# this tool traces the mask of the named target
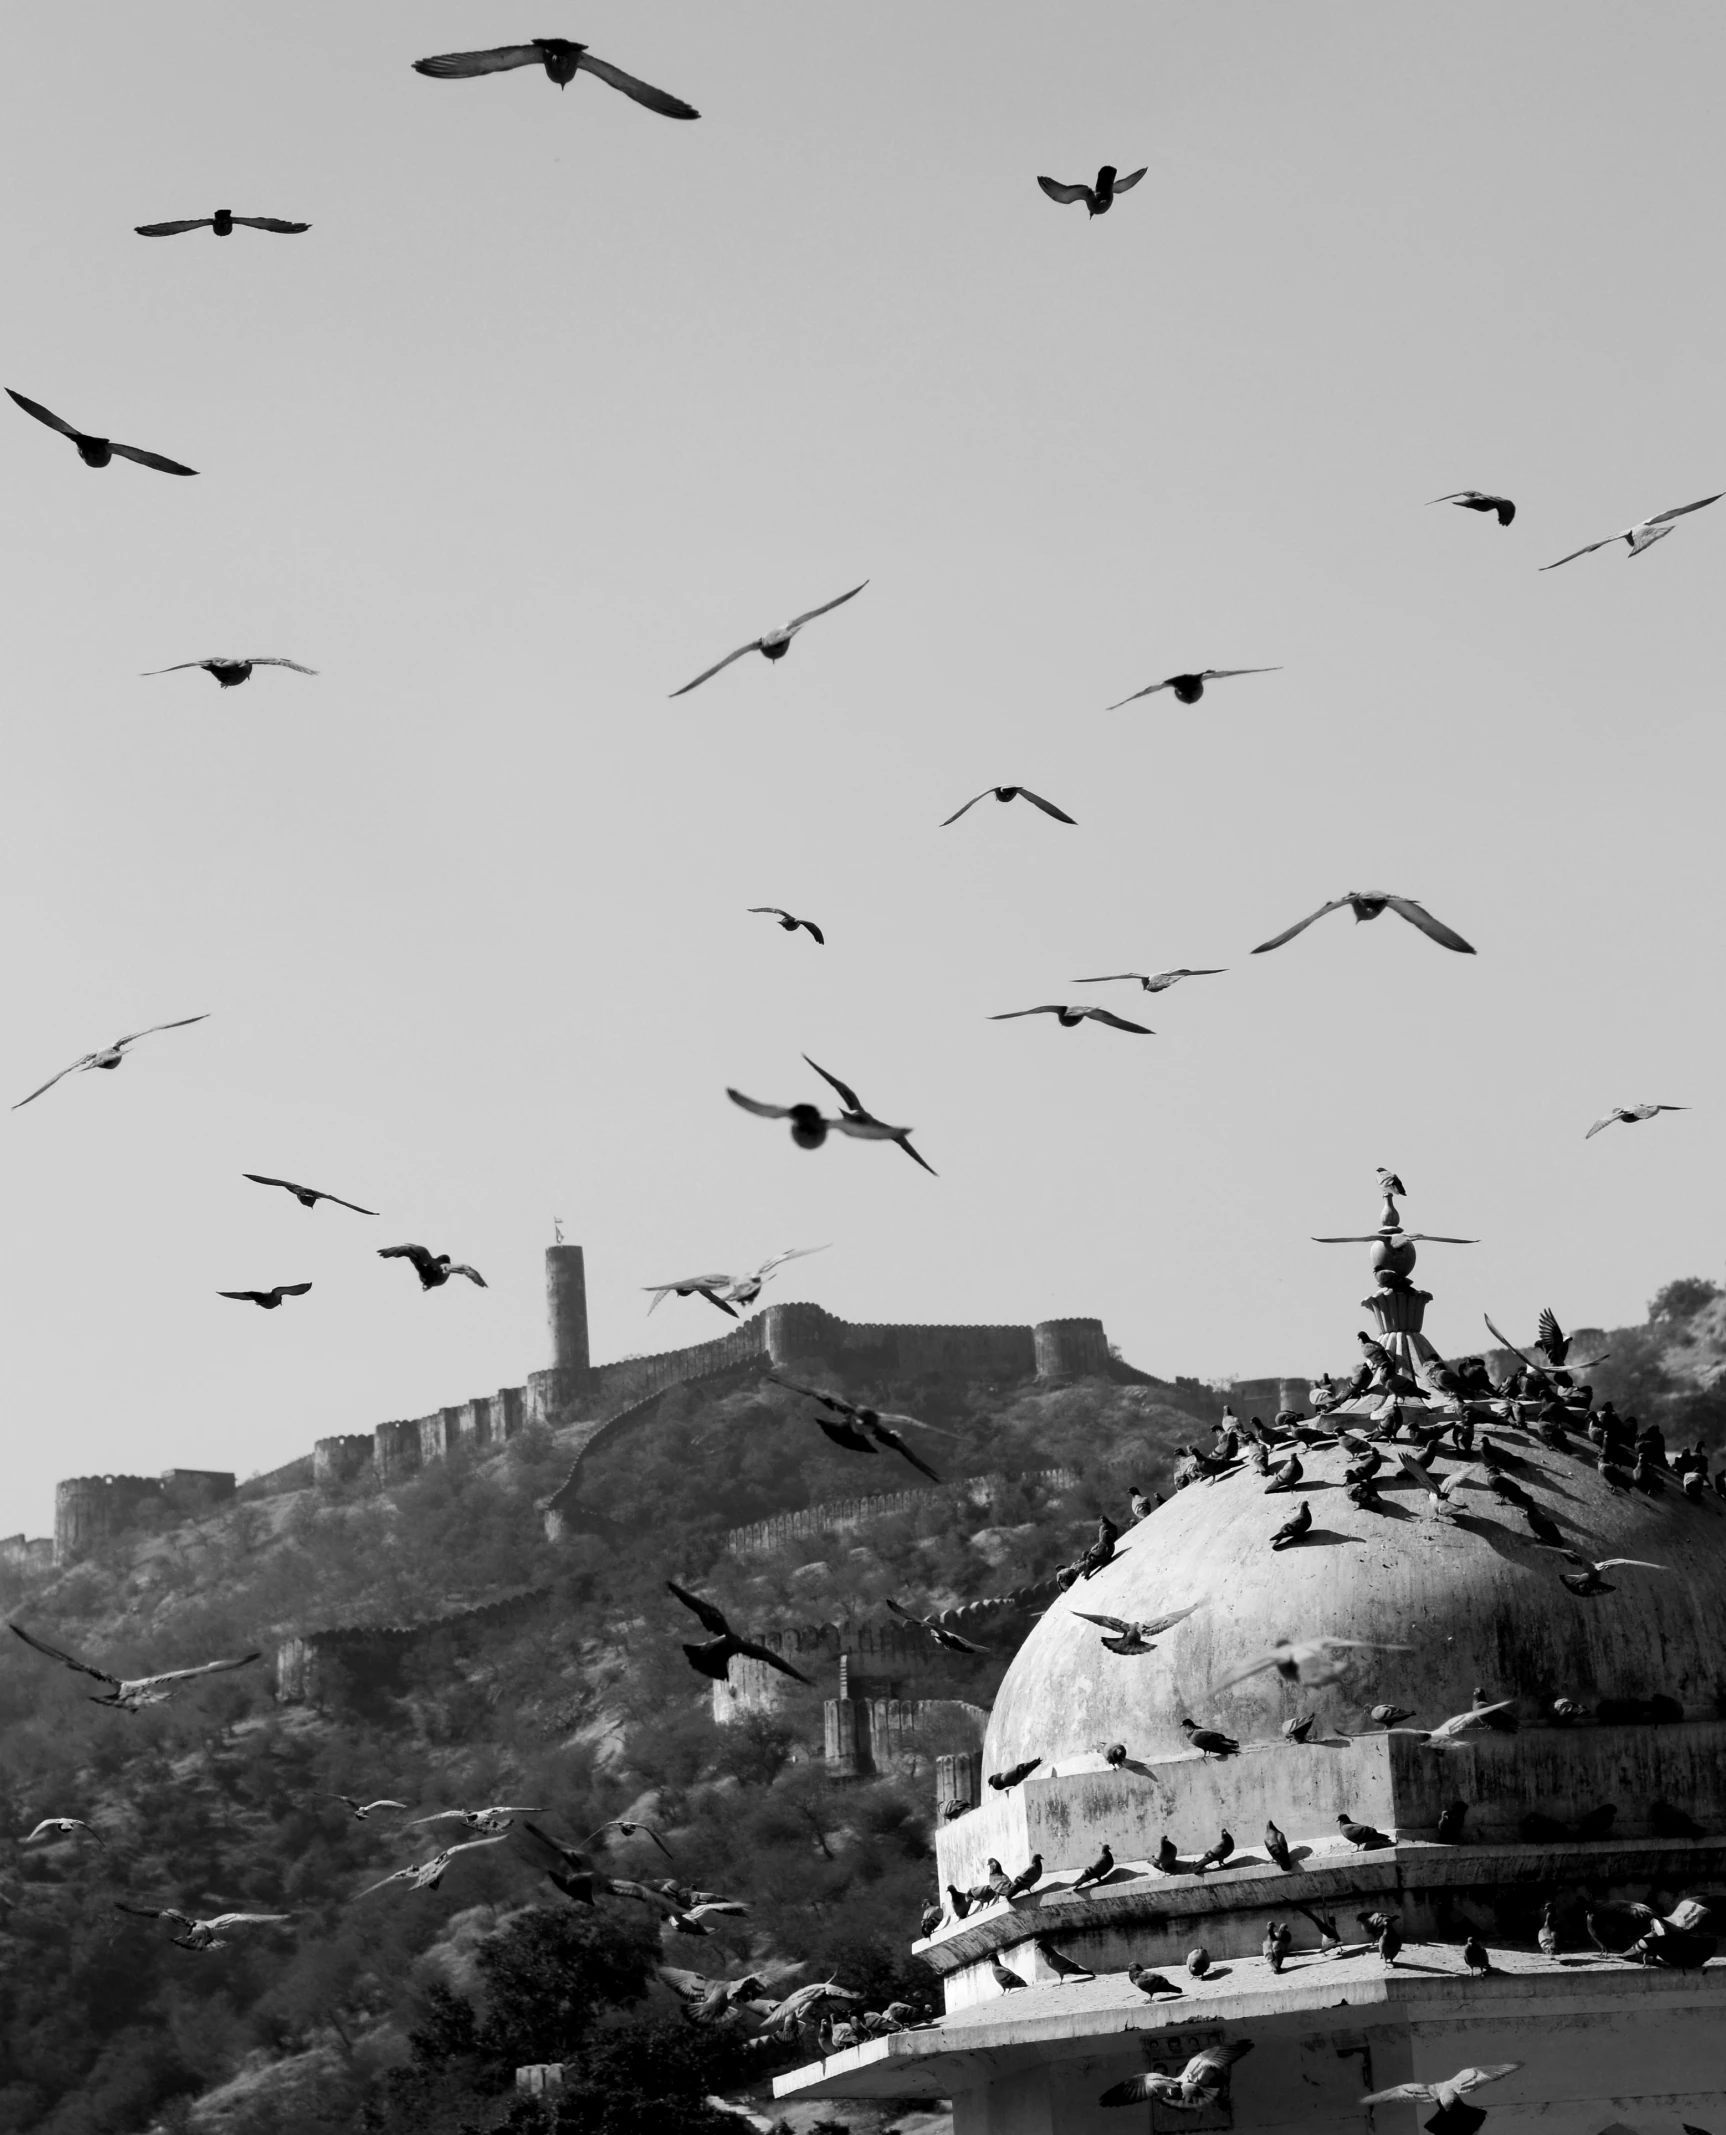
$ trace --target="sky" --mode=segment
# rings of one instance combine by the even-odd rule
[[[583,78],[422,79],[410,61],[546,29],[478,0],[86,8],[70,48],[61,9],[14,9],[0,107],[6,383],[82,426],[189,462],[198,479],[82,466],[68,443],[0,403],[8,774],[0,790],[1,1094],[143,1024],[206,1013],[0,1121],[4,1533],[48,1531],[58,1476],[279,1465],[314,1441],[516,1383],[548,1361],[541,1259],[557,1218],[586,1251],[595,1361],[709,1339],[722,1325],[699,1298],[644,1316],[644,1285],[820,1244],[769,1287],[856,1321],[1017,1322],[1088,1313],[1142,1369],[1218,1379],[1352,1363],[1366,1256],[1309,1240],[1376,1222],[1375,1166],[1402,1172],[1408,1224],[1481,1241],[1424,1250],[1429,1336],[1453,1354],[1552,1305],[1566,1325],[1633,1321],[1667,1279],[1720,1272],[1718,1088],[1723,507],[1633,560],[1621,545],[1540,576],[1540,564],[1726,482],[1719,385],[1726,15],[1553,0],[1423,10],[1251,0],[823,8],[597,0],[552,27],[700,107],[680,125]],[[821,1097],[806,1051],[915,1137],[939,1176],[852,1140],[806,1154],[724,1096]],[[1264,958],[1251,946],[1349,888],[1415,895],[1479,949],[1450,955],[1399,921],[1334,917]],[[307,236],[137,238],[133,225],[217,208],[309,220]],[[670,693],[729,649],[868,579],[774,664],[742,659],[686,698]],[[1097,221],[1037,191],[1108,161],[1148,175]],[[413,1239],[487,1276],[429,1294],[374,1249]],[[1160,675],[1203,666],[1279,668],[1208,692],[1102,709]],[[147,670],[216,653],[291,656],[239,689]],[[1072,998],[1151,1023],[1154,1037],[992,1014]],[[940,821],[986,784],[1024,781],[1068,810],[1071,829],[1019,804]],[[381,1212],[305,1211],[242,1172],[305,1179]],[[1154,999],[1074,975],[1223,965]],[[1513,527],[1426,501],[1465,486],[1515,497]],[[1605,1108],[1646,1098],[1693,1109],[1583,1140]],[[314,1291],[267,1315],[215,1292],[309,1278]],[[825,948],[746,912],[761,903],[816,917]]]

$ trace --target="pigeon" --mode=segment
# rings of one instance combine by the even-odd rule
[[[1081,1575],[1087,1580],[1110,1563],[1114,1556],[1119,1530],[1106,1513],[1099,1516],[1097,1536],[1080,1561]]]
[[[849,1086],[803,1054],[807,1064],[832,1087],[840,1099],[843,1117],[859,1126],[878,1127],[882,1125],[860,1102],[855,1093]],[[933,1169],[911,1145],[908,1136],[909,1130],[890,1130],[891,1136],[909,1157],[932,1175],[936,1175]]]
[[[107,1843],[90,1823],[83,1819],[67,1817],[51,1817],[40,1820],[32,1830],[21,1838],[19,1843],[28,1844],[45,1837],[66,1838],[77,1832],[82,1832],[97,1844],[105,1847]]]
[[[776,1378],[774,1382],[818,1402],[839,1421],[833,1424],[818,1416],[814,1420],[832,1440],[852,1450],[873,1452],[878,1446],[898,1453],[933,1482],[941,1479],[909,1446],[896,1425],[951,1435],[906,1414],[880,1411],[852,1403],[835,1394]],[[936,1642],[951,1645],[953,1650],[983,1650],[943,1636]]]
[[[1009,1896],[1015,1879],[1009,1877],[1000,1862],[995,1857],[989,1857],[987,1864],[988,1873],[982,1885],[973,1888],[971,1895],[977,1903],[1002,1902]]]
[[[1179,1872],[1180,1863],[1177,1849],[1165,1833],[1160,1840],[1154,1859],[1154,1864],[1160,1873],[1167,1875]]]
[[[1185,1993],[1183,1989],[1159,1972],[1150,1970],[1133,1961],[1126,1967],[1126,1976],[1132,1985],[1148,1997],[1178,1997]]]
[[[1321,1908],[1298,1906],[1294,1908],[1311,1922],[1320,1934],[1321,1942],[1331,1944],[1332,1954],[1340,1954],[1341,1938],[1337,1922],[1333,1914]]]
[[[1414,1711],[1392,1703],[1383,1703],[1372,1706],[1369,1717],[1381,1727],[1387,1729],[1394,1728],[1404,1721],[1415,1717]]]
[[[309,1281],[294,1283],[278,1284],[265,1290],[218,1291],[218,1295],[231,1299],[250,1302],[265,1310],[278,1309],[285,1297],[305,1295],[314,1285]]]
[[[1005,1993],[1026,1987],[1029,1983],[997,1959],[991,1959],[990,1969],[996,1983]]]
[[[1132,972],[1076,979],[1070,983],[1081,984],[1095,984],[1129,981],[1137,982],[1146,993],[1156,993],[1166,990],[1177,982],[1194,976],[1221,975],[1228,967],[1211,967],[1191,969],[1184,967],[1151,975]]]
[[[132,225],[140,237],[178,237],[187,230],[211,230],[218,237],[232,237],[236,230],[273,230],[278,237],[302,237],[311,227],[310,222],[284,222],[279,215],[236,215],[232,208],[218,208],[213,215],[196,215],[188,222],[142,222]]]
[[[1277,1494],[1293,1490],[1303,1478],[1304,1470],[1298,1451],[1275,1470],[1270,1481],[1265,1486],[1263,1494]]]
[[[1253,2041],[1239,2038],[1219,2041],[1189,2058],[1179,2076],[1151,2071],[1127,2079],[1102,2093],[1097,2103],[1103,2106],[1120,2106],[1156,2101],[1186,2109],[1197,2109],[1226,2097],[1233,2065],[1253,2048]]]
[[[1546,1546],[1561,1549],[1565,1547],[1561,1530],[1553,1519],[1537,1506],[1530,1505],[1524,1508],[1524,1516],[1534,1540]]]
[[[1232,1836],[1225,1827],[1216,1843],[1201,1857],[1195,1872],[1203,1876],[1211,1868],[1224,1866],[1235,1848]]]
[[[935,1933],[942,1924],[945,1918],[944,1910],[938,1900],[925,1905],[920,1916],[920,1934],[923,1939],[927,1939]]]
[[[781,659],[786,655],[795,636],[807,623],[852,599],[869,581],[864,581],[843,594],[794,618],[788,624],[745,643],[671,694],[674,699],[690,692],[733,662],[751,651],[758,651],[771,662]]]
[[[1265,1849],[1272,1861],[1283,1871],[1292,1872],[1296,1865],[1285,1835],[1274,1822],[1267,1820],[1265,1835]]]
[[[1102,1748],[1100,1752],[1109,1768],[1117,1770],[1127,1762],[1128,1752],[1126,1745],[1121,1743],[1113,1743]]]
[[[1585,1133],[1585,1139],[1591,1138],[1612,1123],[1630,1124],[1643,1122],[1663,1112],[1691,1109],[1687,1106],[1644,1102],[1633,1106],[1612,1108],[1593,1123]]]
[[[383,1809],[406,1810],[410,1805],[395,1799],[383,1798],[364,1803],[340,1793],[327,1797],[343,1803],[357,1820],[363,1821],[376,1812]]]
[[[1285,1739],[1295,1744],[1304,1744],[1309,1740],[1315,1721],[1315,1715],[1307,1714],[1292,1718],[1283,1724],[1282,1732]]]
[[[940,827],[947,827],[992,793],[998,802],[1006,803],[1022,797],[1056,820],[1074,826],[1075,820],[1054,804],[1022,785],[999,785],[985,789],[944,820]]]
[[[1460,1843],[1463,1838],[1463,1829],[1468,1806],[1465,1802],[1458,1800],[1450,1802],[1440,1813],[1436,1825],[1438,1839],[1442,1843],[1452,1845]]]
[[[1602,1574],[1613,1567],[1642,1568],[1663,1571],[1671,1569],[1645,1560],[1615,1558],[1593,1561],[1572,1549],[1566,1547],[1559,1551],[1575,1568],[1574,1573],[1559,1573],[1561,1583],[1571,1592],[1581,1598],[1594,1598],[1617,1590]]]
[[[751,914],[773,916],[782,930],[790,932],[800,928],[806,930],[818,945],[824,945],[825,937],[819,925],[811,920],[796,917],[782,908],[770,907],[747,908]]]
[[[1189,1718],[1183,1716],[1179,1723],[1187,1735],[1190,1743],[1207,1757],[1214,1756],[1225,1759],[1240,1752],[1240,1744],[1236,1740],[1219,1731],[1200,1727]]]
[[[1514,2062],[1465,2068],[1436,2084],[1409,2082],[1367,2094],[1359,2101],[1364,2105],[1404,2101],[1434,2104],[1438,2109],[1424,2125],[1433,2135],[1472,2135],[1487,2116],[1481,2110],[1462,2103],[1464,2094],[1514,2073],[1524,2064]]]
[[[712,1637],[702,1644],[685,1644],[683,1649],[693,1668],[714,1681],[727,1681],[730,1661],[739,1656],[757,1660],[807,1686],[814,1687],[811,1679],[767,1646],[744,1638],[732,1630],[722,1611],[716,1605],[685,1590],[673,1582],[666,1581],[667,1589],[694,1614]]]
[[[212,675],[222,689],[238,686],[249,679],[255,667],[262,665],[284,667],[306,675],[315,675],[318,671],[287,658],[276,656],[212,656],[208,658],[175,664],[160,670],[143,671],[143,678],[192,669],[201,669]]]
[[[157,1032],[186,1026],[208,1018],[206,1012],[189,1018],[176,1019],[132,1033],[79,1058],[15,1104],[11,1109],[18,1109],[34,1100],[71,1073],[97,1069],[114,1070],[123,1062],[127,1048],[146,1036]]]
[[[1136,1484],[1130,1486],[1129,1505],[1135,1523],[1146,1520],[1162,1501],[1160,1497],[1148,1497]]]
[[[1043,1861],[1041,1853],[1033,1853],[1026,1867],[1006,1882],[1006,1888],[998,1894],[1009,1902],[1032,1891],[1041,1879],[1043,1872]]]
[[[1243,670],[1207,670],[1177,674],[1152,683],[1108,708],[1113,710],[1165,689],[1172,689],[1178,701],[1184,705],[1196,704],[1203,696],[1206,682],[1282,670],[1278,666]]]
[[[1561,1725],[1568,1725],[1577,1720],[1589,1717],[1589,1708],[1577,1701],[1566,1697],[1557,1697],[1552,1702],[1551,1711],[1556,1722]]]
[[[1273,1668],[1285,1681],[1317,1688],[1340,1681],[1344,1666],[1332,1656],[1351,1651],[1410,1651],[1407,1645],[1326,1637],[1295,1642],[1281,1641],[1271,1651],[1251,1661],[1214,1686],[1219,1693],[1257,1674]]]
[[[1185,1961],[1186,1967],[1190,1975],[1199,1978],[1204,1977],[1211,1968],[1211,1960],[1209,1952],[1203,1945],[1199,1945],[1189,1952]]]
[[[1476,954],[1472,945],[1432,915],[1416,900],[1388,893],[1374,892],[1349,892],[1326,903],[1313,913],[1254,949],[1253,954],[1265,953],[1285,944],[1321,918],[1346,906],[1352,909],[1357,922],[1377,919],[1387,909],[1392,910],[1441,946],[1459,953]]]
[[[1726,492],[1720,492],[1680,507],[1671,508],[1599,540],[1592,542],[1540,569],[1549,570],[1620,540],[1627,541],[1629,554],[1635,556],[1672,532],[1676,521],[1683,516],[1710,505]]]
[[[404,1258],[410,1261],[419,1278],[422,1291],[429,1291],[444,1285],[454,1276],[461,1275],[479,1287],[487,1287],[485,1280],[477,1270],[467,1264],[452,1264],[451,1256],[446,1253],[435,1255],[419,1244],[405,1244],[378,1250],[378,1258]]]
[[[326,1200],[361,1214],[372,1216],[378,1213],[323,1190],[310,1188],[284,1179],[254,1174],[242,1174],[248,1181],[283,1189],[292,1195],[304,1208],[315,1209],[318,1202]]]
[[[1394,1967],[1397,1958],[1405,1944],[1397,1914],[1380,1911],[1360,1913],[1356,1918],[1374,1941],[1379,1956],[1386,1964]]]
[[[1124,177],[1117,176],[1117,167],[1105,164],[1098,169],[1095,185],[1061,182],[1040,174],[1036,182],[1047,197],[1059,204],[1072,204],[1081,200],[1087,205],[1087,220],[1108,212],[1116,196],[1136,185],[1145,174],[1148,167],[1142,167]]]
[[[1338,1815],[1336,1819],[1341,1837],[1359,1851],[1374,1850],[1390,1846],[1395,1842],[1387,1835],[1374,1827],[1354,1821],[1345,1812]]]
[[[788,1249],[771,1257],[750,1274],[705,1274],[662,1285],[642,1286],[654,1299],[648,1310],[649,1316],[668,1295],[682,1296],[699,1295],[732,1318],[739,1317],[734,1307],[753,1305],[771,1273],[788,1260],[826,1250],[826,1246],[817,1248]]]
[[[422,1863],[408,1865],[394,1871],[357,1894],[356,1902],[396,1883],[403,1883],[416,1892],[436,1888],[456,1857],[470,1851],[504,1844],[512,1834],[506,1832],[464,1841],[449,1847]]]
[[[585,44],[561,38],[538,37],[520,45],[432,56],[412,62],[414,71],[438,79],[467,78],[541,64],[547,77],[561,88],[567,87],[579,70],[591,74],[649,109],[667,117],[692,121],[701,115],[694,107],[592,55]]]
[[[885,1605],[889,1611],[904,1621],[924,1630],[944,1649],[967,1654],[983,1653],[990,1649],[969,1640],[939,1624],[934,1617],[919,1617],[890,1596],[885,1598]]]
[[[181,476],[195,476],[196,470],[160,455],[106,438],[80,432],[40,404],[9,388],[7,393],[23,411],[71,440],[84,464],[93,468],[104,468],[117,455],[165,473]]]
[[[174,1908],[139,1906],[115,1899],[117,1909],[132,1915],[169,1921],[179,1929],[171,1938],[176,1946],[200,1952],[223,1947],[235,1929],[248,1926],[280,1923],[292,1919],[292,1913],[270,1914],[243,1912],[228,1912],[205,1919],[196,1919]]]
[[[1494,1972],[1488,1951],[1475,1934],[1471,1933],[1464,1943],[1462,1951],[1463,1959],[1471,1974],[1484,1977]]]
[[[950,1903],[956,1919],[962,1920],[968,1916],[972,1902],[969,1892],[961,1890],[952,1883],[947,1886]]]
[[[1092,1885],[1106,1882],[1115,1870],[1115,1859],[1109,1844],[1105,1842],[1098,1857],[1083,1869],[1070,1887],[1073,1894]]]
[[[1106,1649],[1124,1656],[1142,1656],[1153,1651],[1156,1637],[1195,1612],[1201,1604],[1192,1604],[1165,1616],[1147,1621],[1131,1621],[1080,1611],[1072,1612],[1080,1619],[1098,1626],[1114,1635],[1106,1636],[1100,1641]]]
[[[1312,1528],[1313,1518],[1310,1500],[1303,1498],[1293,1516],[1275,1531],[1269,1543],[1273,1551],[1279,1551],[1299,1541]]]
[[[86,1662],[46,1642],[14,1622],[9,1627],[31,1648],[79,1673],[85,1674],[111,1687],[104,1694],[89,1701],[131,1712],[166,1701],[181,1683],[197,1678],[241,1668],[261,1658],[261,1648],[230,1660],[219,1660],[135,1679],[124,1679]]]
[[[1044,1762],[1039,1756],[1028,1759],[1001,1772],[989,1775],[988,1782],[991,1789],[1000,1792],[1008,1791],[1020,1784]]]
[[[991,1016],[988,1020],[1008,1020],[1029,1016],[1048,1014],[1055,1016],[1062,1027],[1071,1029],[1087,1019],[1132,1034],[1154,1035],[1153,1029],[1120,1017],[1103,1008],[1075,1005],[1043,1004],[1026,1010],[1006,1012]]]
[[[1429,500],[1429,504],[1450,502],[1462,508],[1481,513],[1492,512],[1496,515],[1501,526],[1507,528],[1515,517],[1516,507],[1512,500],[1503,496],[1472,490],[1464,490]]]
[[[1044,1960],[1062,1981],[1094,1979],[1096,1975],[1093,1970],[1081,1965],[1056,1948],[1045,1938],[1037,1938],[1036,1947]]]
[[[1262,1946],[1262,1952],[1273,1974],[1279,1974],[1292,1947],[1293,1937],[1292,1932],[1285,1923],[1271,1921],[1267,1926]]]
[[[1544,1905],[1537,1935],[1538,1944],[1543,1954],[1550,1958],[1557,1955],[1559,1947],[1559,1939],[1556,1921],[1556,1906],[1554,1901],[1548,1900]]]
[[[1468,1711],[1451,1716],[1424,1734],[1423,1743],[1428,1748],[1445,1748],[1453,1745],[1463,1737],[1489,1731],[1506,1731],[1495,1723],[1495,1716],[1505,1712],[1515,1703],[1513,1699],[1472,1706]]]
[[[1687,1813],[1662,1800],[1650,1803],[1649,1816],[1650,1825],[1656,1836],[1667,1839],[1697,1840],[1706,1836],[1702,1826]]]
[[[847,1115],[832,1119],[825,1117],[816,1105],[804,1102],[781,1106],[752,1099],[730,1085],[725,1092],[733,1103],[758,1117],[790,1120],[791,1138],[798,1147],[811,1150],[821,1147],[831,1132],[866,1140],[907,1142],[912,1129],[892,1127],[878,1121],[861,1119]]]

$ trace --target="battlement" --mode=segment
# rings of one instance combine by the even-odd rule
[[[233,1472],[171,1469],[152,1477],[108,1475],[66,1479],[57,1483],[53,1559],[56,1566],[73,1562],[106,1537],[158,1504],[182,1516],[208,1509],[235,1496],[235,1477]]]

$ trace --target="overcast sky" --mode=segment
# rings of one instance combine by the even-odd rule
[[[122,1031],[209,1012],[3,1119],[6,1472],[0,1531],[47,1531],[57,1476],[279,1464],[314,1441],[515,1382],[547,1361],[541,1258],[556,1215],[586,1248],[596,1360],[722,1332],[698,1298],[643,1318],[642,1285],[831,1241],[773,1286],[853,1320],[1014,1322],[1095,1313],[1130,1360],[1157,1374],[1310,1371],[1353,1358],[1365,1254],[1308,1240],[1375,1222],[1374,1166],[1402,1170],[1410,1224],[1482,1240],[1424,1254],[1431,1336],[1455,1352],[1552,1304],[1566,1323],[1632,1320],[1670,1276],[1718,1272],[1721,842],[1720,650],[1726,505],[1634,561],[1619,546],[1541,577],[1537,565],[1726,482],[1719,375],[1726,15],[1704,7],[1245,4],[589,5],[551,25],[702,109],[677,125],[582,77],[427,81],[410,61],[549,27],[493,4],[95,5],[13,9],[3,87],[5,383],[82,425],[190,462],[198,480],[82,466],[67,443],[0,403],[9,757],[1,798],[8,989],[0,1074],[8,1098]],[[816,1097],[806,1050],[916,1137],[940,1177],[860,1142],[804,1153],[723,1096]],[[1479,946],[1474,958],[1342,913],[1268,957],[1251,945],[1351,887],[1411,893]],[[668,694],[726,650],[867,578],[774,667],[752,656],[674,704]],[[310,235],[141,240],[131,226],[219,207],[310,220]],[[410,1238],[475,1262],[491,1284],[427,1294],[373,1249]],[[1044,200],[1035,177],[1088,178],[1104,160],[1149,174],[1105,219]],[[1203,699],[1102,707],[1179,668],[1276,665]],[[1154,1038],[991,1013],[1086,996],[1156,1027]],[[139,671],[216,653],[289,655],[241,689]],[[1019,804],[939,822],[985,783],[1023,780],[1078,818],[1068,829]],[[245,1185],[246,1169],[304,1178],[383,1212],[375,1222]],[[1226,965],[1153,1001],[1075,974]],[[1583,1142],[1598,1112],[1647,1097],[1695,1109]],[[1519,501],[1511,529],[1425,500],[1470,485]],[[312,1295],[266,1316],[214,1292],[310,1277]],[[825,949],[744,911],[768,902],[818,918]]]

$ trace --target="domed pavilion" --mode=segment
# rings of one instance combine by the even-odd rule
[[[945,2012],[931,2025],[870,2039],[778,2079],[782,2098],[953,2098],[956,2135],[1102,2135],[1103,2130],[1344,2129],[1467,2135],[1488,2115],[1494,2135],[1726,2135],[1726,1963],[1711,1954],[1726,1908],[1726,1502],[1688,1497],[1671,1471],[1615,1469],[1618,1445],[1556,1359],[1528,1360],[1507,1394],[1441,1357],[1423,1332],[1428,1295],[1411,1284],[1416,1245],[1389,1199],[1372,1244],[1374,1334],[1352,1387],[1313,1419],[1284,1419],[1271,1470],[1299,1447],[1301,1479],[1279,1490],[1245,1458],[1193,1481],[1119,1539],[1110,1562],[1069,1584],[1015,1658],[990,1717],[981,1771],[1035,1770],[939,1829],[939,1882],[965,1892],[1040,1855],[1043,1874],[1023,1896],[953,1909],[914,1951],[941,1979]],[[1103,2094],[1231,2040],[1252,2050],[1187,2093],[1114,2107]],[[1457,2099],[1362,2104],[1367,2094],[1509,2062],[1519,2068]],[[1149,1624],[1191,1609],[1138,1655],[1116,1654],[1086,1614]],[[1260,1663],[1285,1641],[1363,1641],[1303,1665],[1303,1681]],[[1588,1576],[1535,1536],[1543,1516],[1582,1561],[1641,1560]],[[1193,1746],[1182,1720],[1240,1745],[1228,1755]],[[1147,1995],[1126,1974],[1135,1962],[1181,1990]],[[1107,1845],[1116,1866],[1103,1882],[1073,1887]],[[1304,1504],[1311,1525],[1278,1550],[1271,1539]],[[1272,1923],[1291,1932],[1286,1958],[1263,1954]],[[1287,1869],[1266,1852],[1267,1822],[1287,1839]],[[1361,1916],[1392,1916],[1391,1956]],[[1343,1470],[1382,1461],[1351,1496]],[[1234,1842],[1222,1866],[1199,1865],[1226,1833]]]

